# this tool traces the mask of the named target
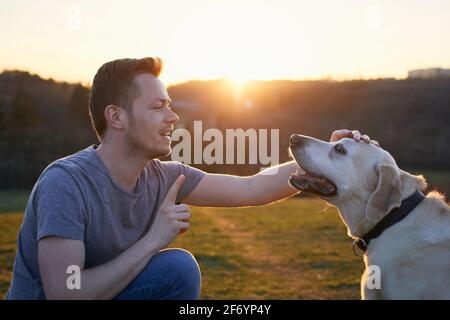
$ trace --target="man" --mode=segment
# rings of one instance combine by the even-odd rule
[[[200,294],[200,270],[195,260],[189,252],[179,249],[165,249],[177,236],[189,228],[190,211],[187,205],[233,207],[262,205],[291,196],[298,191],[288,184],[288,177],[296,168],[295,162],[288,162],[277,167],[274,175],[258,174],[250,177],[210,174],[177,162],[156,160],[171,153],[170,136],[179,118],[171,109],[171,101],[164,85],[158,78],[163,63],[157,58],[115,60],[104,64],[95,75],[90,96],[89,108],[93,126],[101,143],[54,162],[45,169],[32,190],[20,232],[12,282],[7,299],[197,299]],[[369,138],[356,131],[341,130],[333,133],[332,141],[348,136],[370,142]]]

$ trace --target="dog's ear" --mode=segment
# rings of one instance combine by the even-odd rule
[[[400,206],[401,202],[401,189],[402,183],[398,169],[392,165],[381,164],[378,168],[378,181],[376,189],[370,196],[366,208],[366,216],[369,221],[374,222],[378,222],[389,212],[394,208]]]
[[[402,182],[403,190],[409,193],[415,190],[419,190],[422,191],[426,189],[427,187],[427,183],[423,175],[413,175],[405,171],[401,170],[400,169],[400,174]]]

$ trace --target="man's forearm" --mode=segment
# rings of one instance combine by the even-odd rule
[[[259,205],[266,204],[286,198],[300,192],[291,186],[288,181],[290,176],[297,168],[295,161],[291,161],[276,166],[270,167],[251,177],[250,181],[251,189],[254,199],[257,199],[255,205]]]
[[[181,200],[182,202],[190,205],[214,207],[234,207],[255,206],[267,204],[291,196],[299,191],[290,186],[288,180],[291,174],[295,171],[297,166],[295,162],[291,161],[286,163],[268,168],[255,175],[246,177],[218,174],[207,174],[190,194]]]
[[[80,274],[81,282],[81,290],[70,290],[66,297],[65,293],[64,299],[81,299],[85,300],[96,299],[111,299],[117,295],[141,272],[148,262],[159,250],[149,242],[148,238],[144,237],[114,259],[102,265],[93,268],[82,270]]]

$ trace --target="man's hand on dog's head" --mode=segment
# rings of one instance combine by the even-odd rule
[[[367,135],[361,135],[361,133],[357,130],[338,129],[340,130],[335,130],[332,134],[330,140],[330,142],[334,142],[338,141],[343,138],[352,138],[356,141],[358,142],[362,140],[364,142],[373,144],[379,147],[379,143],[375,140],[371,140],[369,136]]]

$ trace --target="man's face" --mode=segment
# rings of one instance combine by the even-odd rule
[[[133,150],[137,152],[142,153],[149,159],[165,156],[171,153],[171,142],[170,137],[175,125],[180,119],[171,109],[170,104],[170,99],[164,84],[156,77],[149,73],[144,73],[136,76],[134,80],[139,89],[139,96],[134,100],[131,110],[128,111],[128,124],[126,130],[126,137],[127,141]]]

